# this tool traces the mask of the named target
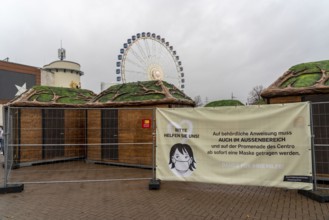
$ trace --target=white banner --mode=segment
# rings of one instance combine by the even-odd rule
[[[157,178],[163,180],[186,181],[231,184],[268,186],[301,189],[312,189],[311,140],[309,103],[294,103],[288,104],[207,108],[186,108],[168,109],[158,108],[156,112],[157,144],[156,152]]]

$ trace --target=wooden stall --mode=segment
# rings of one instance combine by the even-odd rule
[[[152,166],[152,142],[155,141],[153,135],[155,131],[152,126],[155,122],[154,108],[159,107],[163,108],[182,107],[194,107],[194,101],[172,85],[162,81],[147,81],[145,82],[139,82],[122,84],[113,86],[104,91],[93,99],[89,106],[94,108],[89,110],[87,115],[88,133],[88,149],[87,160],[98,162],[137,166]],[[145,129],[142,124],[143,120],[150,120],[151,126]],[[101,145],[96,144],[101,143]]]
[[[142,119],[148,119],[152,124],[153,112],[152,108],[144,109],[114,108],[113,109],[105,108],[103,109],[96,109],[88,110],[88,118],[87,122],[88,126],[88,149],[87,158],[89,161],[100,162],[106,162],[120,164],[129,164],[137,166],[151,165],[152,159],[152,135],[153,131],[152,127],[148,128],[142,128]]]
[[[40,86],[36,86],[26,92],[21,96],[13,100],[5,106],[10,109],[13,123],[9,132],[12,138],[11,139],[13,146],[13,158],[16,166],[21,166],[58,160],[64,160],[78,158],[84,158],[86,150],[86,109],[78,109],[83,107],[85,103],[93,98],[95,94],[88,90]]]
[[[319,61],[317,62],[303,63],[291,67],[280,77],[276,81],[263,91],[262,90],[261,96],[265,99],[268,104],[287,103],[306,101],[329,101],[328,97],[329,91],[329,76],[327,75],[329,71],[329,61]]]
[[[318,176],[322,177],[329,178],[329,153],[329,133],[327,133],[329,126],[329,111],[329,60],[313,62],[299,64],[292,67],[288,70],[271,85],[263,91],[261,95],[266,101],[269,104],[290,103],[295,102],[310,101],[312,104],[312,115],[314,138],[314,144],[316,172]]]
[[[11,109],[14,123],[11,129],[14,161],[17,166],[79,158],[85,159],[89,162],[145,167],[152,166],[152,149],[154,141],[155,107],[167,108],[194,107],[194,101],[174,86],[163,81],[147,81],[145,82],[128,83],[112,86],[98,95],[88,90],[42,86],[36,86],[10,102],[6,107]],[[144,121],[149,124],[149,128],[142,125]]]

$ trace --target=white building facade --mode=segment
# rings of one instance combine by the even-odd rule
[[[41,85],[58,87],[75,88],[81,88],[81,83],[80,78],[83,74],[83,73],[80,69],[80,64],[70,61],[62,60],[58,60],[44,66],[41,70]]]

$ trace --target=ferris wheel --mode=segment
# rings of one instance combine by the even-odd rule
[[[130,82],[153,80],[162,80],[175,85],[177,87],[182,90],[185,88],[185,82],[182,64],[177,53],[165,38],[161,38],[161,36],[154,33],[146,32],[148,33],[142,32],[143,33],[138,33],[127,40],[127,43],[124,43],[117,60],[116,65],[117,82],[125,83]]]

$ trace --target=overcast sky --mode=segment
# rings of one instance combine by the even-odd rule
[[[182,0],[46,0],[0,0],[0,60],[9,57],[9,61],[39,67],[58,59],[57,50],[61,43],[66,50],[66,60],[77,62],[85,74],[82,78],[82,87],[100,93],[100,82],[114,82],[117,56],[124,42],[134,34],[142,32],[151,32],[167,39],[177,52],[183,64],[186,82],[185,93],[192,98],[200,95],[204,102],[231,98],[232,93],[239,100],[245,103],[252,88],[258,85],[269,86],[291,66],[299,63],[329,59],[329,0]]]

